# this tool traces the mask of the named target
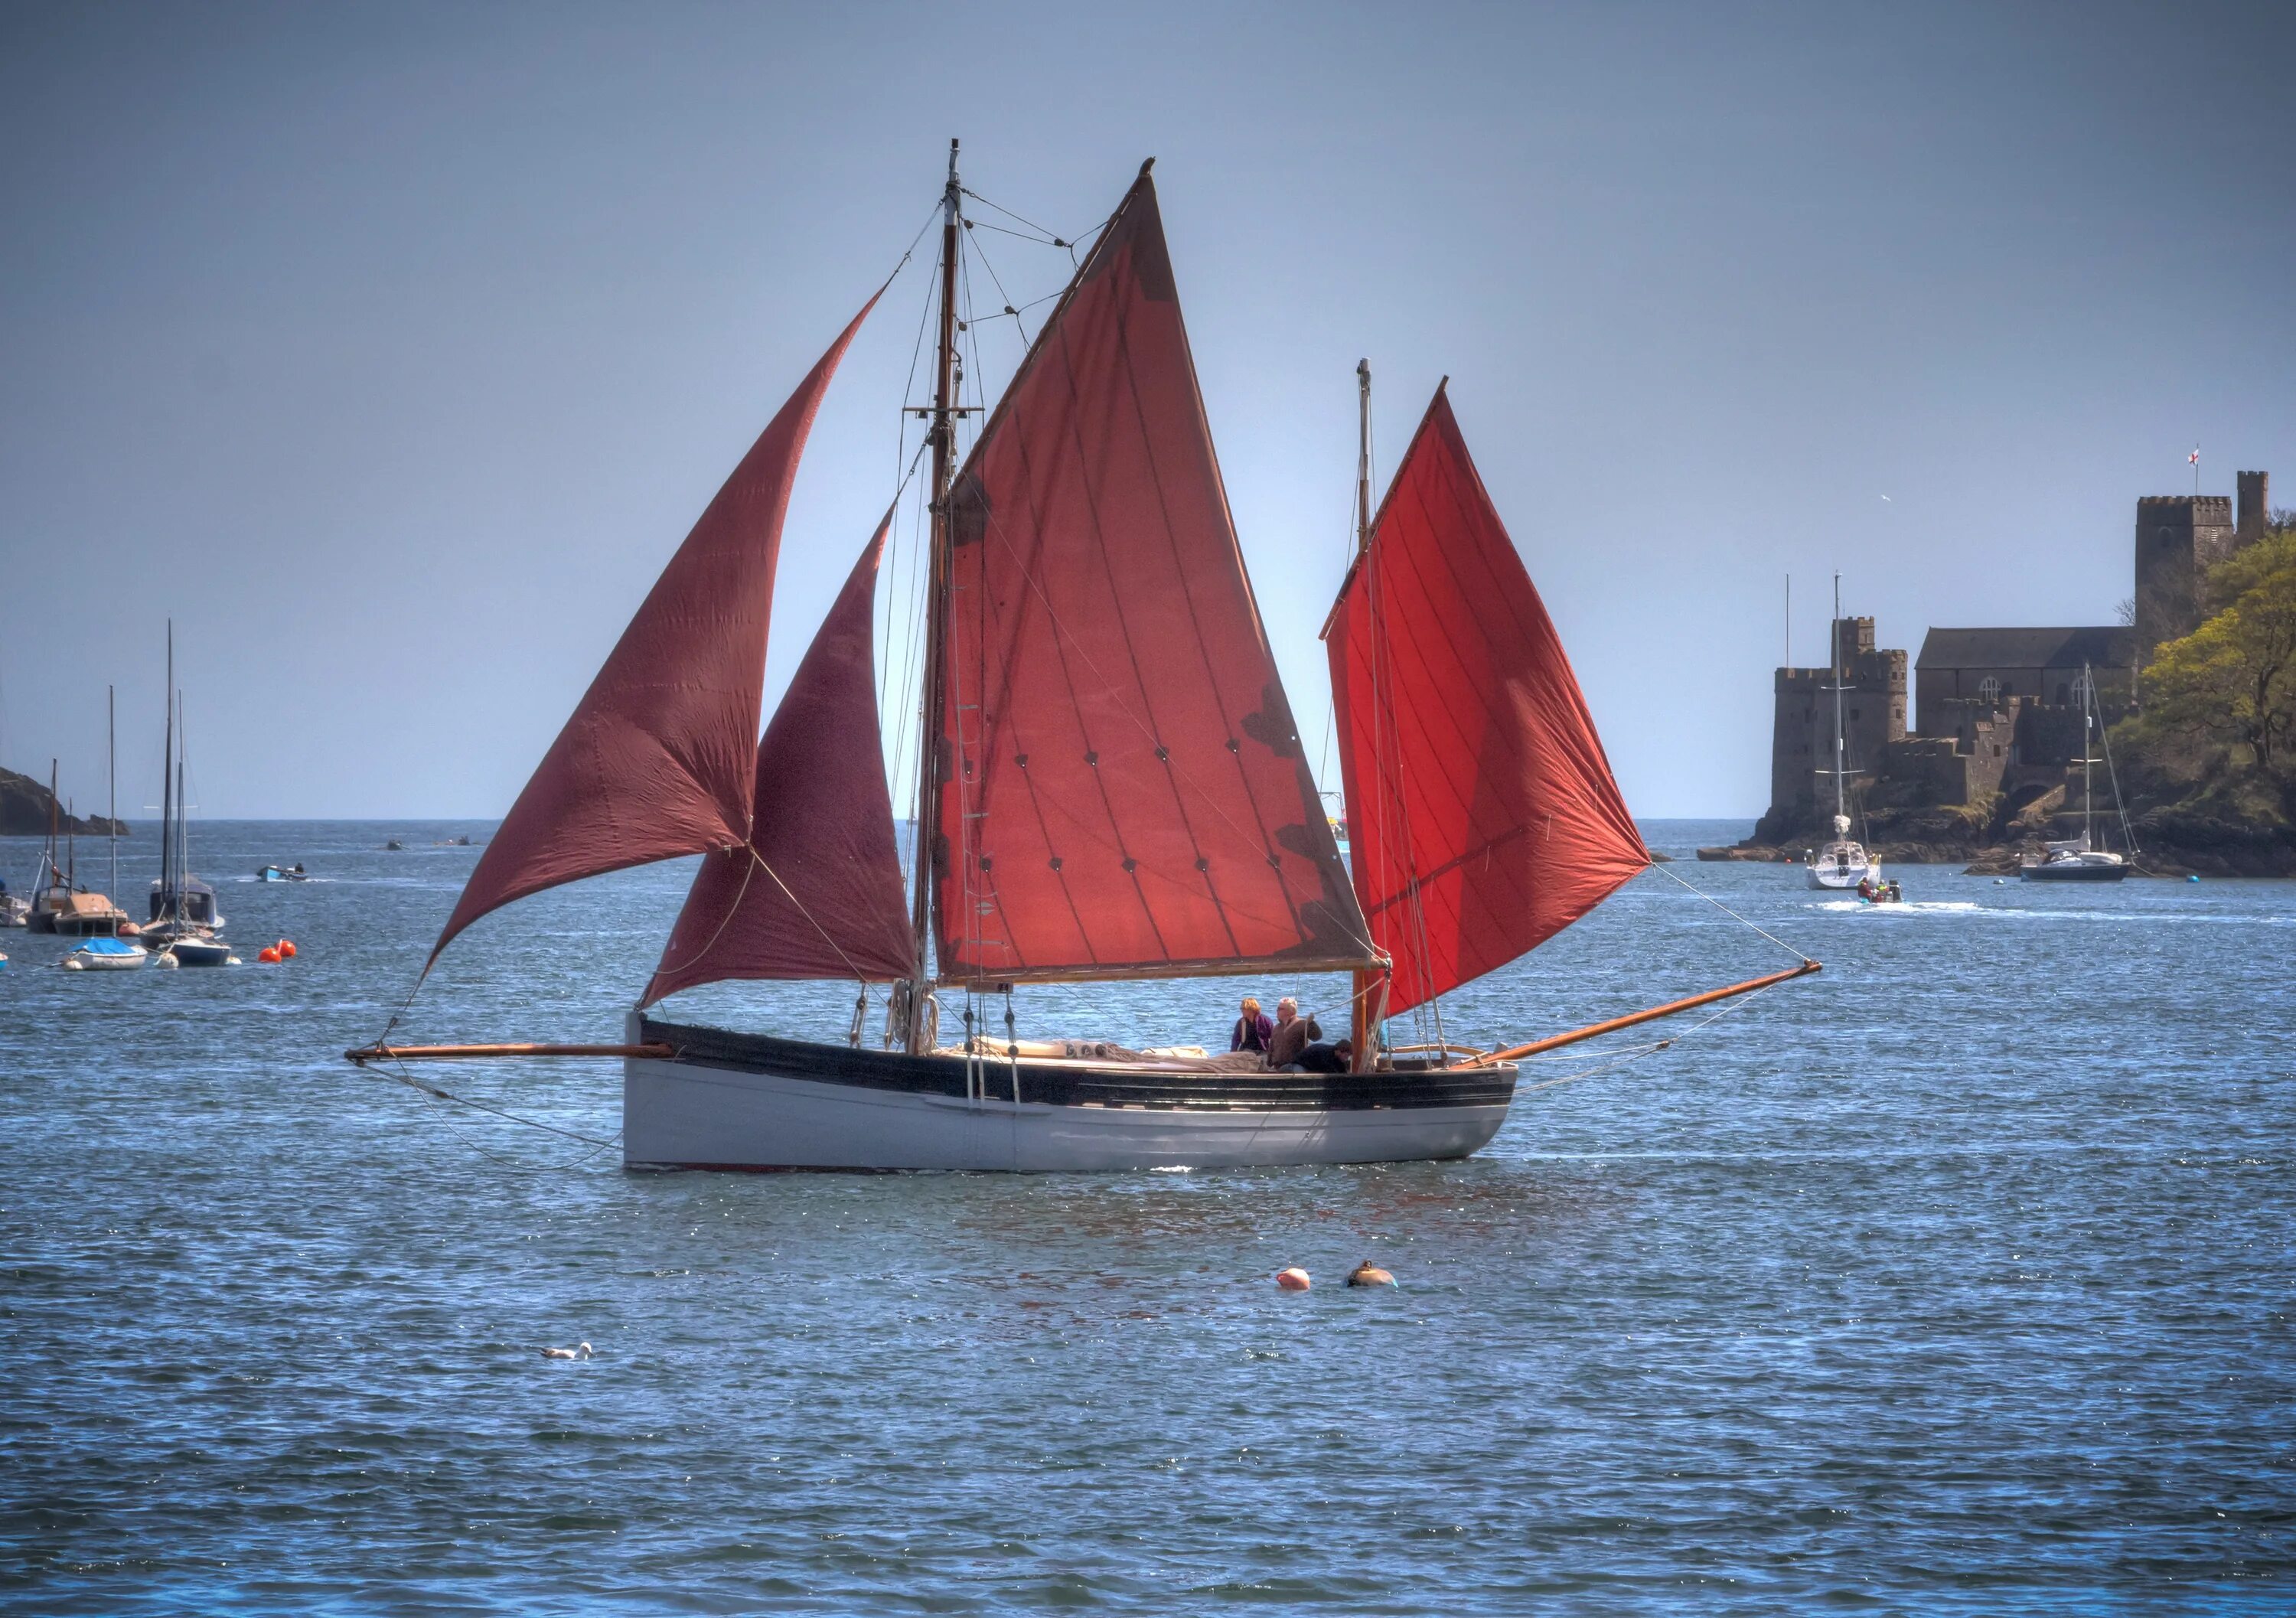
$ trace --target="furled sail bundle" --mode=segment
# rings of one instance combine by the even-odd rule
[[[696,877],[642,1006],[688,987],[718,981],[838,978],[885,981],[914,976],[914,953],[885,775],[874,678],[873,603],[890,513],[871,539],[817,633],[756,751],[754,825],[743,847],[709,852]]]
[[[1651,859],[1614,780],[1582,694],[1550,619],[1473,466],[1444,390],[1439,388],[1393,480],[1326,628],[1357,894],[1375,940],[1394,962],[1388,1011],[1404,1012],[1516,958],[1582,916]]]
[[[999,403],[952,491],[949,585],[943,596],[946,670],[939,716],[941,780],[934,845],[940,973],[973,981],[1197,974],[1252,968],[1330,969],[1369,965],[1371,949],[1299,740],[1248,582],[1193,369],[1152,184],[1144,169]]]
[[[854,334],[877,300],[871,298],[769,423],[676,552],[484,852],[430,955],[430,962],[463,929],[495,908],[549,887],[661,858],[742,845],[750,833],[752,779],[771,606],[782,528],[800,454],[824,390]]]

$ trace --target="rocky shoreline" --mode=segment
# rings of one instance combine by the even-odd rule
[[[12,770],[0,768],[0,836],[45,836],[49,830],[51,809],[55,807],[46,783]],[[55,825],[60,835],[68,832],[81,836],[129,835],[127,822],[111,820],[102,816],[71,817],[57,809]]]

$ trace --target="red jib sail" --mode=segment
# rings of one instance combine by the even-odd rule
[[[665,858],[742,844],[750,831],[751,778],[773,589],[783,522],[799,460],[821,398],[852,336],[876,300],[872,298],[769,423],[675,554],[486,850],[431,953],[431,962],[457,933],[490,910],[554,885]]]
[[[1229,512],[1181,317],[1153,186],[1144,170],[999,404],[952,493],[952,584],[946,595],[947,679],[939,725],[944,775],[934,849],[940,972],[974,980],[1194,974],[1261,966],[1329,969],[1365,964],[1369,947],[1259,619]]]
[[[872,602],[890,513],[869,543],[819,629],[756,751],[754,825],[746,846],[707,855],[641,1005],[698,984],[718,981],[847,978],[883,981],[912,977],[914,953],[884,769],[874,678]]]
[[[1513,959],[1570,924],[1649,862],[1554,626],[1474,468],[1443,390],[1439,390],[1388,491],[1365,554],[1351,571],[1325,630],[1346,795],[1354,883],[1374,939],[1394,962],[1389,1011],[1403,1012]]]

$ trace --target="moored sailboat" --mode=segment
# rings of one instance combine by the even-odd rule
[[[172,621],[168,629],[168,706],[163,757],[161,821],[161,872],[151,889],[149,917],[142,935],[155,949],[165,950],[181,965],[221,965],[230,962],[229,949],[217,937],[225,921],[217,908],[215,890],[189,872],[188,819],[182,695],[174,685]]]
[[[379,1040],[354,1061],[568,1051],[623,1057],[623,1159],[630,1167],[1054,1170],[1368,1162],[1468,1155],[1505,1121],[1522,1054],[1669,1012],[1670,1006],[1507,1052],[1386,1050],[1382,1023],[1533,949],[1648,864],[1546,613],[1487,497],[1440,390],[1374,522],[1363,475],[1359,552],[1328,629],[1355,871],[1341,861],[1252,596],[1200,396],[1148,165],[1101,232],[959,467],[958,293],[961,197],[953,142],[944,197],[934,390],[916,855],[905,885],[882,759],[871,606],[890,513],[865,546],[762,738],[754,742],[782,519],[812,415],[869,301],[760,437],[668,567],[485,851],[430,957],[486,913],[548,886],[651,860],[701,851],[702,865],[619,1047],[406,1047]],[[1017,1039],[1012,995],[1025,985],[1253,973],[1351,973],[1355,1034],[1343,1072],[1264,1072],[1257,1059]],[[652,1015],[664,997],[711,981],[842,979],[860,989],[840,1042],[771,1038]],[[1809,963],[1698,998],[1700,1003],[1816,970]],[[1427,675],[1424,636],[1449,660]],[[864,1044],[882,1006],[882,1049]]]

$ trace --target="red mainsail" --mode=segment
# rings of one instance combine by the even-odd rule
[[[430,962],[467,925],[496,908],[551,886],[665,858],[741,845],[750,834],[752,773],[773,589],[783,522],[800,454],[822,396],[851,338],[876,300],[873,296],[769,423],[675,554],[481,857],[430,955]]]
[[[934,849],[940,973],[978,981],[1345,968],[1368,963],[1370,949],[1271,656],[1241,556],[1193,365],[1152,184],[1144,170],[1004,394],[951,494],[951,586],[945,597],[946,686],[938,722],[943,784]]]
[[[1618,788],[1578,686],[1549,617],[1470,459],[1446,393],[1439,388],[1389,489],[1364,555],[1350,572],[1325,630],[1348,809],[1353,881],[1374,938],[1394,962],[1389,1012],[1403,1012],[1522,955],[1584,915],[1650,860]]]
[[[707,854],[641,1006],[697,984],[720,981],[846,978],[882,981],[913,977],[914,952],[884,768],[874,679],[873,602],[890,513],[861,556],[816,634],[756,752],[754,824],[746,846]]]

